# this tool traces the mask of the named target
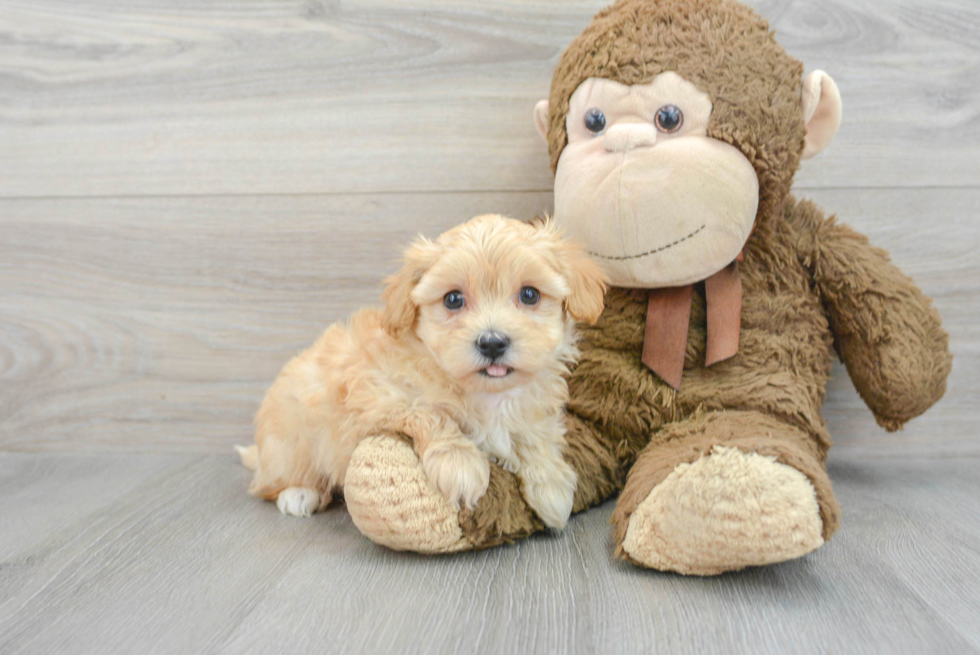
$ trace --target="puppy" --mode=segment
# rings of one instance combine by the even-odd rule
[[[239,449],[244,464],[256,471],[249,493],[276,502],[282,513],[306,517],[330,504],[333,492],[342,490],[351,455],[361,439],[382,433],[407,435],[413,442],[427,476],[451,503],[472,508],[489,487],[489,459],[521,477],[523,496],[547,526],[562,529],[571,513],[577,474],[563,459],[567,367],[577,357],[575,321],[594,323],[602,311],[607,277],[578,245],[562,240],[550,219],[532,225],[494,215],[479,216],[431,241],[421,237],[406,250],[403,269],[385,282],[384,309],[361,309],[345,326],[333,324],[312,347],[288,363],[266,395],[256,419],[256,445]]]

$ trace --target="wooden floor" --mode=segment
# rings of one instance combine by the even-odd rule
[[[641,570],[612,559],[608,524],[612,502],[572,520],[566,532],[484,552],[434,558],[389,552],[362,538],[341,506],[310,519],[284,518],[272,504],[245,497],[246,472],[225,455],[79,455],[9,453],[0,456],[0,492],[5,502],[0,554],[0,652],[5,653],[555,653],[845,653],[966,653],[980,651],[980,513],[976,512],[980,487],[975,460],[834,458],[830,469],[845,512],[843,528],[829,544],[803,560],[711,579],[687,578]]]
[[[756,0],[790,53],[835,77],[844,96],[844,125],[834,145],[800,172],[795,189],[870,236],[937,301],[956,357],[947,397],[897,436],[879,431],[839,366],[830,385],[825,414],[836,443],[829,468],[844,509],[843,528],[828,545],[802,561],[705,580],[640,571],[611,559],[608,505],[574,519],[567,533],[480,553],[435,559],[388,553],[361,538],[341,507],[311,521],[291,520],[244,494],[247,473],[235,464],[230,446],[250,439],[250,422],[265,388],[287,358],[357,306],[373,303],[401,245],[417,231],[432,235],[479,212],[537,215],[552,204],[546,149],[533,131],[531,109],[547,93],[557,56],[606,0],[221,0],[0,0],[0,653],[367,652],[481,653],[558,652],[980,652],[980,135],[980,4],[972,0]]]

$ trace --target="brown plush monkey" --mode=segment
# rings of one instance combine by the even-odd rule
[[[585,336],[582,359],[570,378],[568,459],[579,475],[574,509],[579,512],[620,492],[613,521],[618,555],[641,566],[703,576],[796,558],[819,547],[837,529],[839,512],[824,465],[831,442],[820,413],[833,351],[843,360],[860,394],[883,427],[895,431],[941,398],[951,363],[945,332],[929,300],[866,239],[788,192],[801,159],[818,154],[833,138],[840,123],[841,101],[833,80],[821,71],[802,78],[802,66],[775,42],[766,22],[734,0],[623,0],[601,12],[563,54],[554,76],[550,100],[537,106],[536,121],[549,146],[555,183],[555,218],[605,263],[614,281],[603,317]],[[521,538],[544,527],[520,496],[520,480],[495,466],[488,492],[474,511],[455,512],[428,485],[410,445],[382,436],[363,443],[351,462],[344,495],[360,531],[381,545],[424,552],[446,552],[487,547]]]

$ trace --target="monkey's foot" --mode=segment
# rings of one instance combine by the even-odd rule
[[[349,513],[358,529],[375,543],[397,550],[431,554],[456,552],[472,548],[462,533],[458,510],[452,506],[425,474],[417,454],[407,442],[392,437],[378,436],[363,440],[354,451],[345,477],[344,494]]]
[[[629,560],[649,568],[691,575],[711,575],[790,560],[807,554],[823,544],[821,517],[814,487],[803,473],[770,457],[729,447],[715,446],[709,454],[689,464],[680,464],[640,502],[630,518],[620,552]]]

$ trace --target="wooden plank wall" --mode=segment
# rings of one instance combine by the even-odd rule
[[[187,0],[0,0],[0,451],[228,452],[228,445],[250,439],[250,422],[264,389],[289,355],[308,344],[325,325],[376,299],[378,282],[393,269],[398,248],[415,232],[432,234],[479,212],[535,215],[552,204],[546,150],[531,126],[531,108],[547,93],[556,57],[606,0],[421,0],[198,2]],[[753,4],[772,21],[781,42],[808,67],[830,71],[844,94],[845,122],[837,140],[823,156],[804,165],[795,187],[871,236],[935,298],[951,334],[956,361],[947,399],[898,436],[879,431],[840,368],[831,384],[826,413],[839,447],[860,456],[980,453],[975,425],[980,415],[980,42],[980,5],[969,0],[761,0]]]

